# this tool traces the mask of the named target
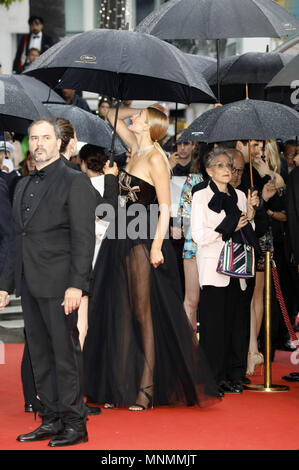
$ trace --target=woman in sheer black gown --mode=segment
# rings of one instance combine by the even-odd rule
[[[106,238],[103,242],[94,271],[94,284],[89,313],[89,327],[84,348],[85,393],[90,403],[105,403],[105,408],[128,407],[130,411],[142,411],[153,405],[195,405],[204,406],[219,400],[218,391],[205,358],[193,334],[193,330],[184,310],[178,270],[172,246],[166,236],[169,224],[170,206],[169,180],[170,172],[167,158],[157,142],[165,135],[168,127],[168,119],[159,104],[143,110],[123,108],[119,110],[117,132],[131,150],[131,157],[125,170],[120,171],[119,180],[120,195],[118,213],[118,222],[126,215],[126,223],[119,225],[115,239]],[[154,207],[159,207],[156,226],[152,228],[150,213]],[[113,123],[115,111],[110,109],[108,118]],[[128,127],[123,121],[131,117],[131,123]],[[139,208],[139,216],[134,213],[134,208]],[[127,231],[124,237],[124,227]]]

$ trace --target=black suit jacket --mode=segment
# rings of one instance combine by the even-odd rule
[[[45,178],[41,194],[37,199],[25,224],[22,220],[22,200],[25,189],[30,179],[29,176],[22,179],[17,186],[14,197],[13,213],[16,242],[15,279],[16,295],[20,295],[21,282],[23,272],[32,295],[39,297],[63,297],[66,289],[71,286],[88,292],[95,244],[95,235],[94,222],[96,202],[96,196],[89,179],[86,175],[71,169],[63,163],[60,158],[56,169]],[[12,280],[8,268],[4,268],[3,273],[0,277],[0,290],[10,290]]]
[[[0,179],[0,276],[3,271],[6,265],[6,275],[7,281],[12,278],[13,274],[13,269],[14,249],[14,241],[12,221],[12,209],[9,194],[8,188],[4,180]],[[13,288],[13,283],[11,280],[8,291],[11,292]]]
[[[289,175],[287,187],[287,194],[286,196],[287,204],[288,234],[290,239],[291,249],[294,259],[295,264],[299,266],[299,167],[294,168]]]
[[[13,64],[13,72],[17,73],[21,73],[22,72],[22,68],[24,64],[20,63],[24,52],[27,57],[28,54],[30,41],[31,39],[32,33],[22,35],[20,42],[19,42],[17,50]],[[50,36],[46,35],[43,31],[41,45],[41,50],[40,52],[41,54],[51,47],[54,43],[53,39]]]

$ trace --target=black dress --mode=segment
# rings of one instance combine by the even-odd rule
[[[207,405],[216,400],[218,391],[203,353],[194,336],[192,327],[183,308],[183,298],[175,255],[170,241],[166,239],[162,247],[164,262],[156,269],[150,264],[150,250],[155,229],[137,236],[123,236],[123,225],[114,239],[106,238],[102,244],[95,267],[93,293],[90,304],[89,315],[89,327],[84,348],[85,394],[90,403],[112,403],[120,407],[127,407],[137,402],[147,406],[149,401],[138,389],[143,388],[152,396],[154,405]],[[137,203],[143,211],[142,221],[146,220],[146,227],[150,228],[151,210],[158,205],[154,186],[122,170],[119,177],[120,195],[118,218],[123,220],[123,211],[126,215],[126,226],[128,230],[138,226],[136,215],[128,215],[133,208],[132,204]]]

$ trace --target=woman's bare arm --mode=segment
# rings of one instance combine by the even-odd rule
[[[116,127],[116,132],[123,141],[129,148],[132,154],[137,146],[136,138],[133,132],[129,130],[124,120],[131,117],[136,114],[140,113],[140,109],[124,108],[120,108],[118,113],[118,117]],[[115,119],[116,109],[113,108],[108,111],[107,117],[112,126],[114,127]]]
[[[158,152],[153,154],[149,160],[150,170],[150,175],[156,190],[160,213],[154,240],[153,241],[151,251],[151,262],[155,268],[165,261],[164,260],[161,249],[166,233],[169,228],[170,212],[171,203],[170,200],[170,193],[169,172],[163,157]]]

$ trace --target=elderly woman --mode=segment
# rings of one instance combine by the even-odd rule
[[[233,188],[229,183],[232,177],[233,161],[230,153],[219,147],[210,152],[206,158],[206,171],[210,178],[208,185],[194,194],[192,203],[191,220],[192,239],[198,244],[197,259],[201,291],[200,300],[200,343],[205,352],[220,391],[227,393],[242,393],[242,387],[241,382],[243,378],[241,374],[242,369],[234,361],[233,323],[234,319],[242,305],[242,293],[246,288],[246,280],[231,277],[217,272],[218,260],[225,241],[231,238],[236,242],[243,242],[240,233],[241,229],[249,244],[257,247],[257,241],[251,224],[255,213],[253,207],[258,204],[257,191],[252,194],[248,193],[248,200],[243,192]]]

